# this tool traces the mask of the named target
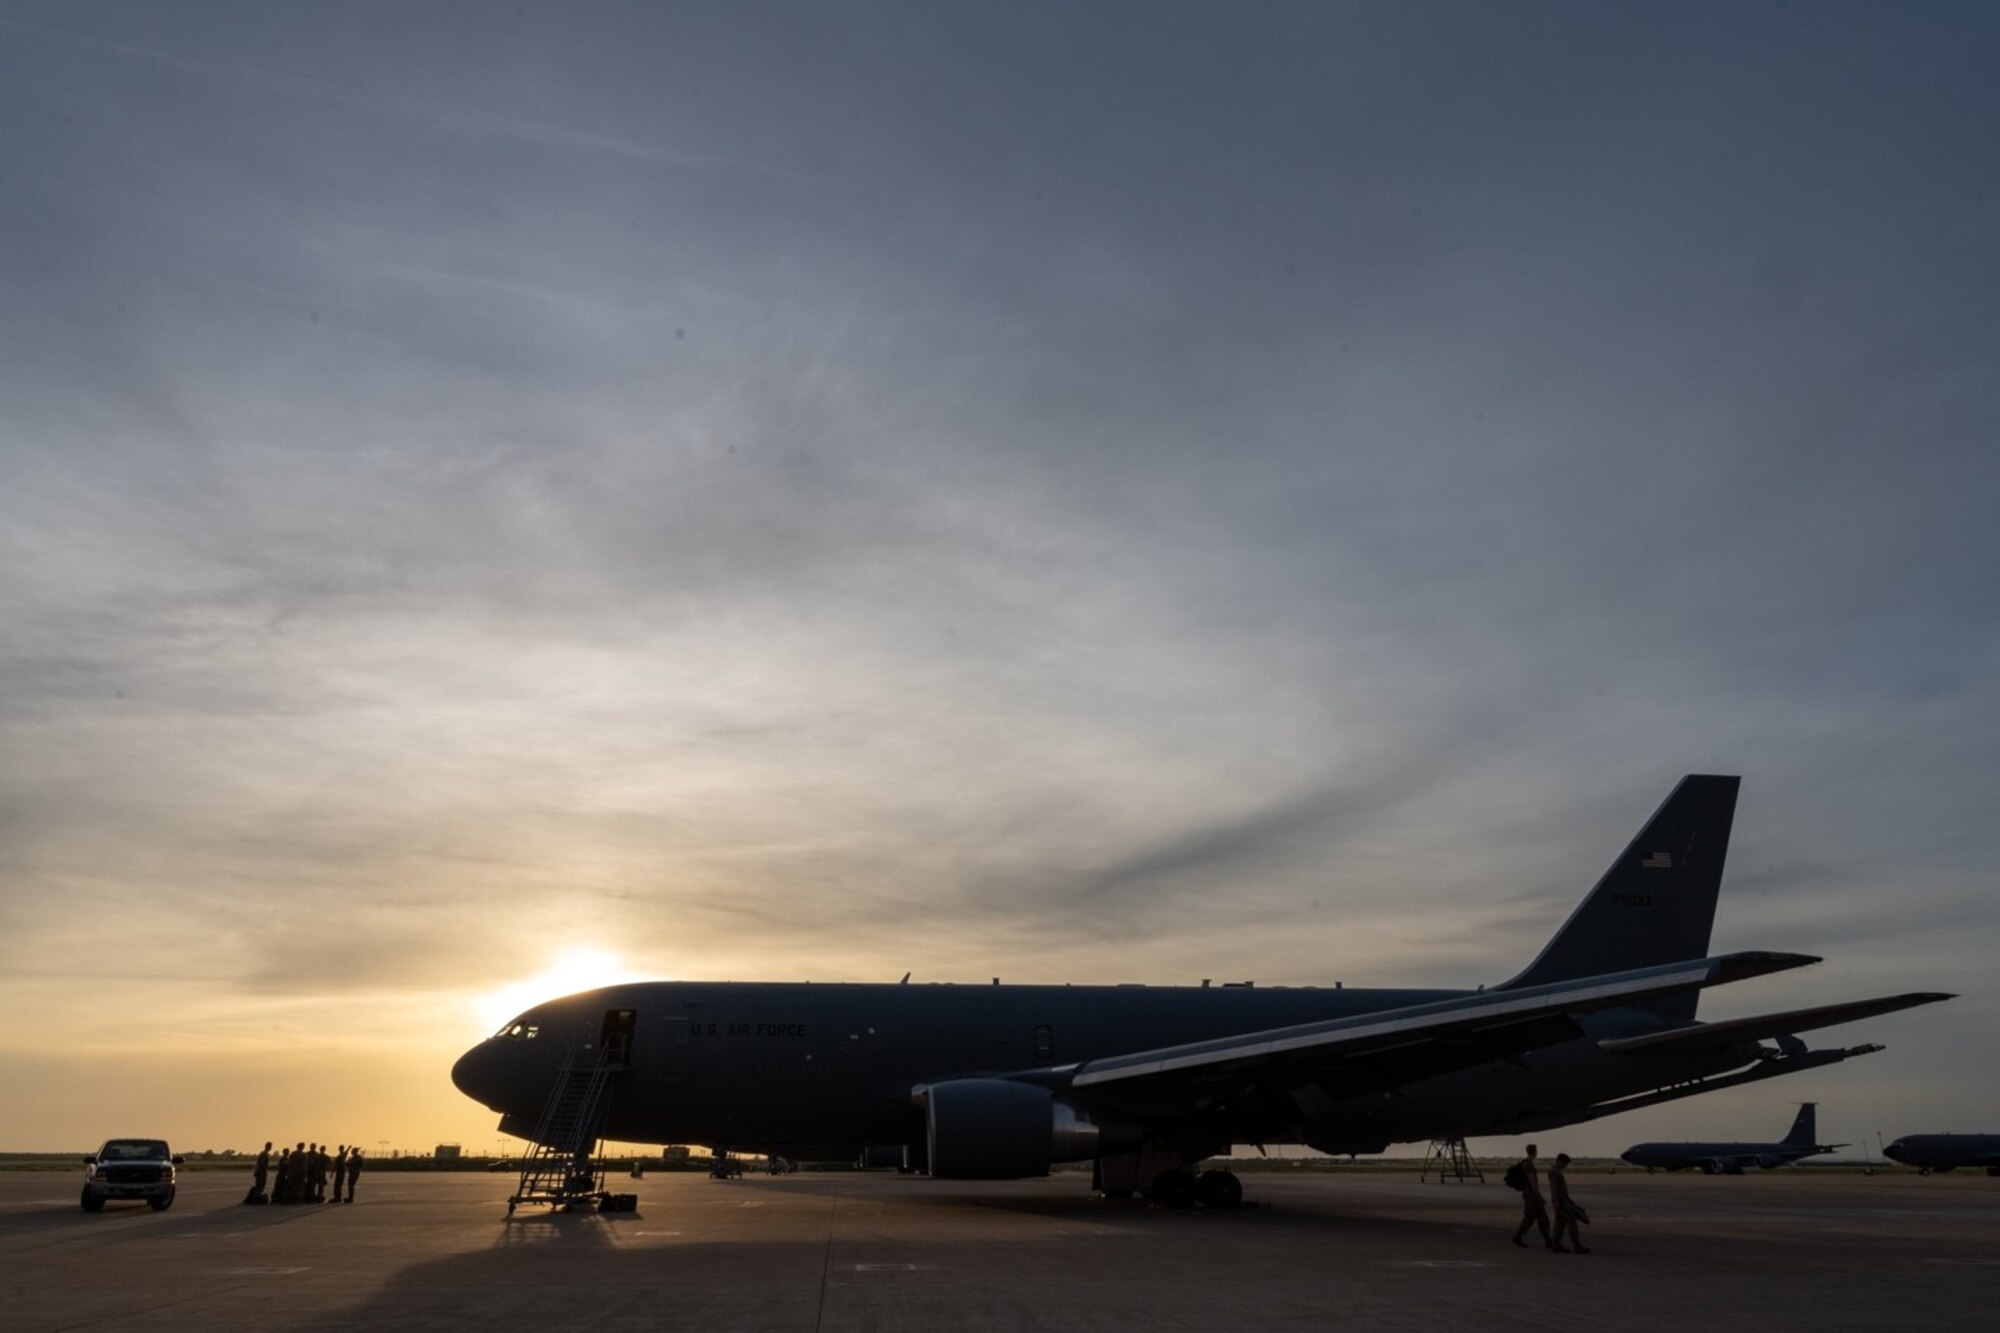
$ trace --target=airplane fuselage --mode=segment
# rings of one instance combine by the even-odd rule
[[[924,1116],[912,1092],[943,1080],[1012,1074],[1189,1042],[1395,1009],[1468,995],[1464,991],[1316,988],[812,984],[651,982],[605,988],[541,1005],[465,1055],[452,1075],[462,1089],[504,1115],[503,1129],[527,1137],[567,1044],[603,1042],[608,1015],[629,1013],[629,1052],[612,1088],[604,1136],[637,1143],[687,1142],[750,1150],[776,1145],[838,1149],[922,1141]],[[1227,1079],[1205,1088],[1140,1088],[1097,1102],[1099,1117],[1179,1118],[1214,1142],[1310,1142],[1328,1151],[1374,1151],[1393,1143],[1544,1128],[1585,1118],[1588,1104],[1744,1066],[1759,1056],[1754,1042],[1663,1060],[1605,1053],[1597,1039],[1658,1031],[1661,1017],[1630,1008],[1570,1018],[1572,1037],[1512,1059],[1384,1086],[1357,1083],[1335,1065],[1285,1092],[1234,1098]]]
[[[1736,1173],[1746,1168],[1773,1169],[1833,1149],[1829,1146],[1746,1142],[1655,1142],[1635,1145],[1621,1154],[1622,1159],[1637,1166],[1670,1171],[1693,1168],[1708,1172],[1721,1171]]]

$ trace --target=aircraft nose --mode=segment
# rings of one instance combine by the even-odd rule
[[[494,1109],[499,1109],[502,1087],[501,1052],[495,1049],[496,1044],[489,1040],[469,1049],[454,1064],[451,1073],[452,1082],[464,1094]]]

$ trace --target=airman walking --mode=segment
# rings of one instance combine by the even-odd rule
[[[1540,1175],[1537,1164],[1538,1145],[1527,1144],[1525,1157],[1507,1172],[1507,1183],[1521,1191],[1523,1211],[1520,1223],[1512,1237],[1514,1244],[1525,1248],[1527,1244],[1523,1238],[1531,1227],[1538,1228],[1546,1246],[1552,1249],[1557,1247],[1552,1237],[1548,1213],[1540,1187]]]
[[[1588,1223],[1588,1214],[1571,1198],[1565,1172],[1571,1158],[1565,1153],[1559,1153],[1547,1174],[1554,1207],[1554,1237],[1551,1248],[1559,1252],[1573,1252],[1577,1254],[1588,1254],[1592,1251],[1581,1242],[1578,1226],[1579,1222]]]

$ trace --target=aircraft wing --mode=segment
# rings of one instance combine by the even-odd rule
[[[1484,991],[1406,1007],[1101,1058],[1019,1076],[1087,1092],[1092,1100],[1123,1101],[1130,1094],[1259,1081],[1260,1075],[1286,1068],[1309,1076],[1346,1076],[1368,1086],[1384,1088],[1496,1060],[1516,1059],[1524,1052],[1576,1038],[1581,1032],[1571,1015],[1628,1005],[1659,995],[1717,985],[1819,962],[1815,956],[1747,951],[1514,989]]]
[[[1677,1053],[1794,1034],[1953,998],[1949,993],[1919,992],[1707,1023],[1636,1036],[1602,1039],[1598,1046],[1612,1052],[1654,1054]]]

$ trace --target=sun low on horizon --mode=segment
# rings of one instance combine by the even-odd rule
[[[547,1001],[609,985],[646,979],[647,974],[626,963],[617,953],[599,948],[576,946],[563,949],[537,974],[474,995],[469,1006],[483,1034],[496,1031],[522,1012]]]

